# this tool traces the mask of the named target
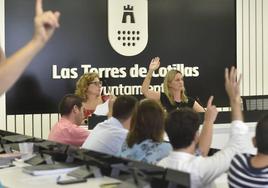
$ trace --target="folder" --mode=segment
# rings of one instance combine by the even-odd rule
[[[72,171],[80,167],[74,164],[58,163],[56,164],[47,164],[35,166],[29,166],[23,167],[23,172],[36,176],[44,175],[61,174],[67,173]]]

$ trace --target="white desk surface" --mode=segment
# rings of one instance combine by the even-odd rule
[[[15,167],[11,167],[3,169],[0,169],[0,180],[1,184],[5,187],[12,188],[56,188],[58,187],[63,188],[62,184],[61,186],[56,183],[57,177],[60,175],[56,175],[34,176],[30,175],[23,172],[22,171],[22,165],[16,165]],[[83,188],[97,188],[104,184],[118,183],[120,182],[119,180],[107,177],[103,176],[105,177],[99,178],[88,178],[87,181],[88,182],[65,185],[64,186],[65,187],[72,188],[76,187]]]
[[[223,174],[214,181],[215,185],[215,188],[229,188],[228,184],[227,173],[225,173]]]
[[[2,169],[0,169],[0,180],[2,184],[4,187],[13,188],[55,188],[60,187],[58,188],[63,188],[63,186],[56,183],[57,178],[59,174],[55,175],[33,176],[22,172],[22,166],[24,165],[18,164],[16,165],[18,166]],[[103,176],[105,177],[99,178],[91,178],[87,179],[87,182],[83,183],[72,184],[68,185],[64,185],[64,187],[73,188],[78,188],[76,187],[83,188],[99,188],[101,185],[106,184],[119,183],[120,181],[116,179]],[[225,173],[218,177],[215,181],[215,187],[218,188],[228,188],[227,178],[227,174]]]

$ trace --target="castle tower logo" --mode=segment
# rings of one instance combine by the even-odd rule
[[[114,50],[118,53],[125,56],[132,56],[137,55],[142,52],[145,48],[147,44],[148,40],[148,0],[108,0],[108,38],[111,45]]]

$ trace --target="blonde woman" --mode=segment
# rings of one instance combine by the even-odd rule
[[[151,60],[151,61],[148,72],[143,82],[142,87],[142,92],[146,98],[151,99],[153,99],[161,102],[162,106],[169,112],[173,111],[171,110],[187,107],[192,108],[197,112],[204,112],[204,109],[198,102],[191,98],[186,95],[186,92],[184,84],[183,76],[181,72],[177,70],[170,70],[167,74],[164,79],[164,93],[157,92],[149,89],[150,84],[153,72],[159,68],[160,64],[160,57],[156,57]]]

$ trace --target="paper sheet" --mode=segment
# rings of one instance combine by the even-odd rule
[[[109,110],[109,105],[108,107],[109,102],[109,98],[108,100],[104,102],[104,103],[97,106],[95,112],[94,110],[94,114],[98,115],[102,115],[106,116],[108,114]]]

